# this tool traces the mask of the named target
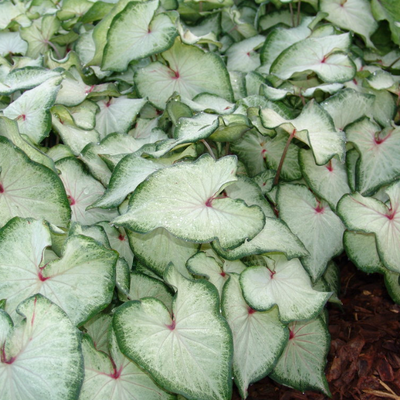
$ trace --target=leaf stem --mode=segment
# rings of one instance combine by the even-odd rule
[[[54,51],[56,55],[58,60],[60,60],[62,58],[58,50],[54,44],[50,41],[46,41],[46,44],[50,46]]]
[[[295,26],[299,26],[300,24],[300,18],[301,4],[301,0],[298,1],[297,14],[297,25]]]
[[[215,161],[216,159],[216,157],[207,141],[203,139],[201,139],[201,141],[205,146],[207,149],[209,153],[213,158]]]
[[[296,129],[294,129],[292,133],[290,135],[288,139],[282,154],[280,161],[275,178],[273,184],[276,186],[279,182],[280,175],[285,158],[290,144],[296,133]]]
[[[292,3],[290,1],[289,6],[291,17],[292,27],[295,27],[295,24],[294,15]]]

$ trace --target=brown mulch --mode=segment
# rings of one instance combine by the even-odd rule
[[[337,261],[341,268],[341,291],[340,298],[343,304],[342,310],[333,305],[328,305],[329,315],[329,329],[331,336],[331,344],[327,365],[325,370],[333,400],[345,400],[349,399],[366,400],[376,400],[389,399],[400,400],[400,306],[395,304],[387,293],[382,275],[376,274],[368,275],[356,269],[347,259],[343,257]],[[277,384],[267,377],[250,386],[248,400],[325,400],[329,398],[321,394],[313,392],[302,393]],[[235,387],[232,400],[239,400],[240,397]]]

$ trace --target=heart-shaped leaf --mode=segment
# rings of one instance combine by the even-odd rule
[[[170,391],[201,400],[230,400],[232,380],[230,368],[232,360],[232,339],[229,327],[219,313],[219,303],[217,291],[213,285],[203,280],[191,281],[186,279],[171,266],[166,271],[165,280],[176,287],[178,291],[173,303],[173,318],[167,309],[160,301],[153,298],[145,298],[140,302],[136,301],[128,302],[118,308],[114,315],[113,325],[121,351],[152,375],[158,384]]]
[[[127,213],[116,218],[113,223],[120,225],[141,233],[149,232],[159,227],[163,227],[179,238],[199,243],[218,239],[222,247],[230,248],[241,244],[245,239],[254,237],[263,227],[265,218],[263,213],[257,206],[247,207],[243,201],[226,198],[218,199],[218,195],[226,186],[235,181],[236,161],[235,157],[228,156],[215,161],[209,155],[204,155],[194,162],[177,164],[157,171],[137,187],[135,195],[131,197],[129,208]]]
[[[37,399],[49,400],[60,399],[74,399],[79,396],[84,374],[80,334],[62,309],[41,295],[38,294],[27,299],[19,305],[14,320],[14,327],[9,331],[2,349],[0,364],[0,386],[2,390],[2,399],[7,400],[15,400],[29,397]],[[1,313],[0,319],[4,318]]]

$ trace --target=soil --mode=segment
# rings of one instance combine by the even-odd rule
[[[362,400],[389,399],[400,400],[400,305],[395,304],[388,294],[382,276],[378,274],[372,274],[368,275],[356,269],[354,265],[344,257],[337,261],[341,268],[341,289],[340,298],[343,304],[342,309],[334,305],[328,305],[329,317],[329,329],[331,336],[331,343],[327,365],[325,370],[333,400],[357,399]],[[325,400],[330,399],[321,393],[310,392],[303,393],[277,384],[267,377],[250,386],[248,400]],[[239,400],[240,397],[235,387],[232,400]]]

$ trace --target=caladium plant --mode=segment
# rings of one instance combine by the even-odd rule
[[[369,0],[273,1],[207,0],[55,0],[37,1],[3,0],[0,4],[0,395],[3,400],[56,399],[231,400],[234,381],[241,398],[247,398],[249,385],[267,375],[278,382],[302,391],[313,390],[330,395],[324,372],[329,339],[324,308],[327,302],[339,303],[339,269],[333,259],[345,251],[356,266],[367,273],[383,273],[388,292],[400,304],[400,182],[398,108],[400,92],[400,9],[395,2]]]

